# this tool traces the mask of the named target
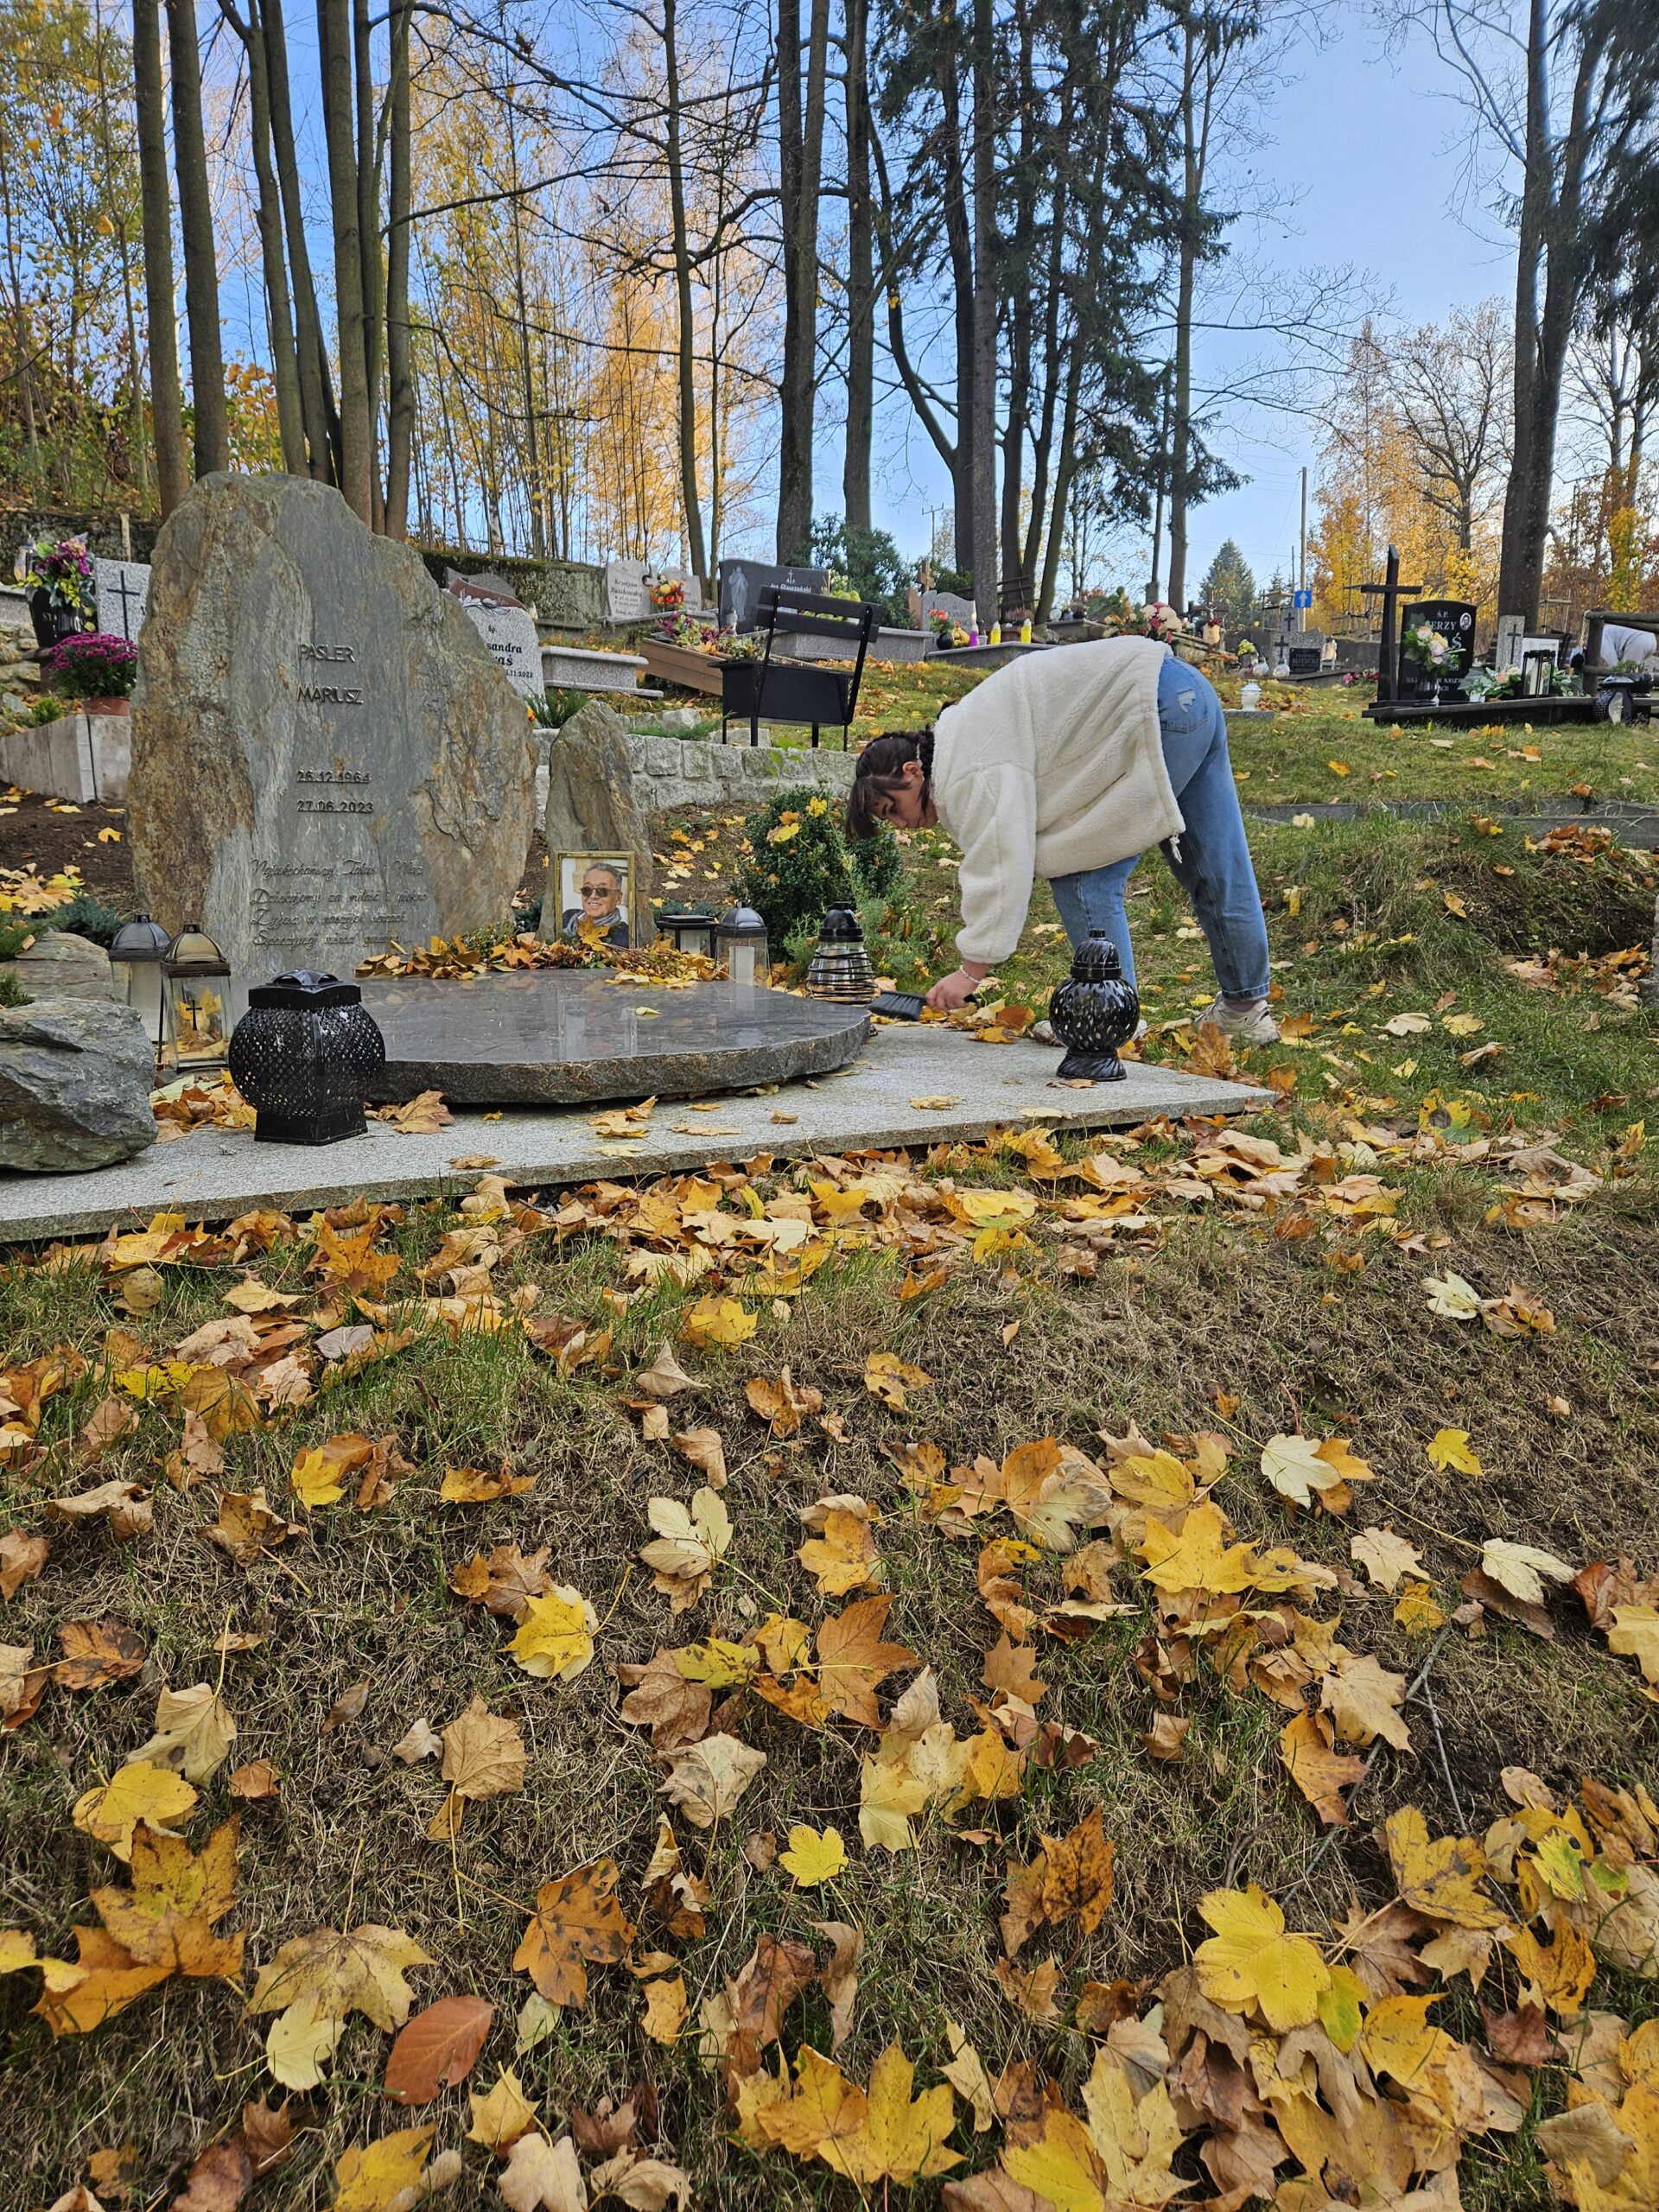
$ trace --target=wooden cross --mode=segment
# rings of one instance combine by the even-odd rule
[[[1380,595],[1382,602],[1379,650],[1377,702],[1393,704],[1397,697],[1395,639],[1398,602],[1402,596],[1418,594],[1424,588],[1421,583],[1402,585],[1399,580],[1399,553],[1392,543],[1388,548],[1383,583],[1364,583],[1358,588],[1363,595]]]

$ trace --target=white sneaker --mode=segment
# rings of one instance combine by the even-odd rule
[[[1277,1041],[1281,1034],[1279,1027],[1268,1010],[1268,1001],[1262,999],[1234,1004],[1219,996],[1198,1017],[1197,1027],[1214,1027],[1225,1035],[1245,1046],[1263,1046]]]
[[[1046,1046],[1057,1046],[1060,1041],[1054,1033],[1051,1023],[1045,1018],[1034,1022],[1026,1034],[1028,1040]],[[1145,1037],[1147,1032],[1147,1022],[1143,1019],[1138,1022],[1134,1040],[1138,1041]]]

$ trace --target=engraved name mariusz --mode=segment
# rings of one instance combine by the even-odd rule
[[[301,700],[309,703],[359,704],[363,703],[363,693],[360,688],[302,683],[298,689]],[[355,662],[355,649],[349,645],[304,643],[298,647],[301,663],[352,664]]]

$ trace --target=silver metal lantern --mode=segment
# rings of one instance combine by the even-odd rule
[[[163,1023],[161,1053],[162,1066],[184,1073],[226,1066],[230,1036],[233,1027],[231,970],[225,954],[199,923],[188,923],[169,943],[162,962]]]

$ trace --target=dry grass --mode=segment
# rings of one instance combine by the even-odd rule
[[[963,1731],[994,1627],[974,1592],[975,1550],[920,1522],[881,1446],[927,1435],[955,1461],[1052,1433],[1083,1446],[1134,1417],[1147,1433],[1224,1427],[1240,1449],[1221,1495],[1242,1534],[1285,1537],[1284,1512],[1255,1471],[1255,1446],[1294,1423],[1350,1433],[1378,1472],[1348,1522],[1297,1522],[1305,1555],[1345,1565],[1350,1526],[1389,1520],[1418,1543],[1447,1605],[1480,1538],[1509,1534],[1580,1559],[1627,1550],[1650,1569],[1659,1551],[1651,1299],[1659,1243],[1650,1186],[1640,1181],[1522,1241],[1479,1225],[1484,1183],[1458,1171],[1408,1177],[1403,1211],[1428,1234],[1454,1226],[1448,1261],[1489,1294],[1518,1275],[1556,1311],[1556,1335],[1516,1343],[1433,1319],[1417,1287],[1430,1262],[1372,1239],[1363,1273],[1332,1273],[1320,1243],[1205,1217],[1174,1224],[1161,1252],[1104,1263],[1096,1282],[964,1272],[933,1297],[900,1309],[892,1255],[859,1253],[833,1265],[738,1355],[685,1355],[710,1388],[672,1411],[721,1429],[729,1458],[734,1569],[677,1625],[633,1560],[651,1494],[688,1497],[696,1479],[666,1446],[644,1444],[612,1381],[586,1370],[567,1381],[516,1336],[430,1338],[279,1428],[231,1440],[231,1478],[280,1497],[295,1452],[340,1428],[394,1435],[418,1471],[378,1513],[327,1508],[278,1555],[244,1572],[200,1541],[207,1508],[158,1484],[155,1535],[120,1548],[99,1529],[59,1531],[45,1574],[3,1609],[3,1637],[50,1649],[59,1622],[111,1612],[137,1627],[151,1655],[138,1680],[77,1699],[60,1690],[0,1753],[1,1917],[59,1948],[108,1861],[69,1825],[69,1804],[147,1733],[156,1686],[215,1679],[214,1637],[227,1623],[265,1639],[224,1670],[240,1758],[270,1758],[285,1775],[278,1804],[245,1808],[239,1910],[252,1966],[308,1928],[381,1921],[410,1929],[437,1962],[413,1977],[421,2000],[471,1989],[499,2007],[480,2082],[512,2055],[512,2020],[530,1986],[509,1961],[537,1884],[607,1851],[619,1858],[629,1911],[656,1829],[659,1770],[641,1733],[620,1720],[613,1664],[715,1630],[737,1635],[772,1605],[816,1621],[827,1609],[795,1560],[795,1505],[827,1491],[857,1490],[879,1505],[894,1630],[938,1671],[944,1710]],[[693,2006],[740,1967],[764,1929],[810,1939],[817,1917],[852,1920],[867,1936],[856,2026],[842,2060],[858,2076],[888,2039],[937,2063],[946,2013],[963,2023],[991,2065],[1030,2056],[1070,2086],[1087,2063],[1087,2039],[1015,2016],[992,1977],[1002,1864],[1099,1804],[1120,1848],[1115,1909],[1071,1964],[1074,1977],[1152,1976],[1179,1961],[1205,1887],[1257,1879],[1313,1928],[1390,1888],[1370,1829],[1393,1804],[1417,1802],[1437,1829],[1458,1827],[1427,1716],[1414,1711],[1417,1758],[1385,1754],[1357,1796],[1353,1829],[1331,1851],[1278,1768],[1279,1708],[1204,1676],[1182,1694],[1193,1726],[1179,1766],[1152,1763],[1140,1745],[1154,1703],[1130,1662],[1140,1618],[1041,1652],[1046,1712],[1097,1738],[1096,1759],[1070,1776],[1034,1770],[985,1843],[931,1824],[916,1854],[857,1853],[858,1731],[807,1732],[753,1701],[736,1725],[769,1758],[736,1823],[707,1841],[709,1933],[684,1956]],[[227,1985],[173,1982],[87,2039],[48,2040],[27,1974],[0,1985],[11,2147],[0,2177],[3,2212],[50,2201],[100,2145],[138,2145],[137,2204],[164,2202],[199,2145],[264,2084],[259,2031]],[[1443,1643],[1432,1681],[1446,1760],[1475,1832],[1500,1810],[1499,1768],[1524,1764],[1556,1787],[1651,1777],[1652,1707],[1565,1602],[1548,1645],[1502,1624]],[[717,2082],[689,2040],[667,2051],[641,2038],[635,1985],[604,1968],[588,2005],[519,2063],[527,2088],[559,2113],[649,2075],[703,2206],[852,2205],[851,2185],[747,2152],[730,2134]],[[542,1546],[605,1620],[598,1663],[569,1687],[529,1681],[506,1657],[503,1629],[447,1591],[456,1563],[505,1540]],[[419,1714],[442,1727],[476,1694],[520,1720],[531,1756],[525,1794],[471,1808],[457,1853],[423,1837],[442,1790],[431,1764],[406,1768],[387,1753]],[[322,2204],[339,2150],[404,2120],[377,2094],[386,2039],[359,2021],[346,2033],[299,2157],[257,2194],[260,2209]],[[0,1339],[16,1359],[66,1339],[92,1350],[119,1316],[95,1275],[19,1269],[0,1289]],[[802,1821],[840,1826],[855,1856],[822,1899],[746,1862],[744,1838]],[[531,1243],[497,1278],[541,1283],[544,1308],[595,1314],[619,1271],[608,1245]],[[741,1380],[789,1364],[849,1429],[776,1446],[743,1403]],[[1548,2201],[1524,2137],[1465,2162],[1467,2202],[1519,2209]],[[533,1494],[480,1509],[438,1502],[442,1467],[500,1460],[538,1478]],[[175,1271],[144,1332],[162,1346],[216,1312],[225,1281]],[[861,1368],[874,1349],[896,1350],[936,1378],[903,1419],[865,1395]],[[1343,1599],[1345,1637],[1410,1672],[1425,1653],[1364,1593]],[[617,1325],[615,1362],[628,1369],[677,1325],[680,1293],[643,1299]],[[1422,1446],[1446,1421],[1474,1431],[1486,1478],[1436,1474]],[[99,1470],[150,1482],[171,1425],[150,1417]],[[451,1216],[434,1210],[397,1232],[408,1260],[429,1251]],[[54,1403],[43,1433],[68,1435],[93,1402],[88,1389]],[[825,2043],[817,1993],[791,2014],[790,2040]],[[365,1680],[361,1719],[323,1733],[333,1701]],[[477,2149],[453,2203],[495,2201]],[[297,1289],[302,1254],[289,1246],[263,1268],[266,1281]],[[461,2139],[464,2095],[432,2107],[442,2144]],[[232,1810],[220,1770],[191,1827]],[[14,1484],[10,1516],[36,1525],[35,1498]],[[1651,1986],[1620,1993],[1637,2018],[1655,2008]],[[1222,1424],[1214,1393],[1240,1400]]]

